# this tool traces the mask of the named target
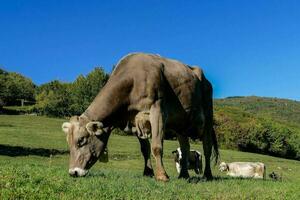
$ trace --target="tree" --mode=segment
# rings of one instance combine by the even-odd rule
[[[80,115],[85,110],[95,97],[107,81],[109,76],[106,74],[102,68],[96,68],[86,76],[86,77],[82,75],[78,76],[76,80],[72,83],[67,84],[56,80],[49,83],[44,84],[37,88],[37,97],[36,95],[37,103],[36,107],[42,115],[43,114],[53,116],[63,116]]]
[[[74,82],[71,87],[72,98],[73,104],[71,105],[71,109],[73,113],[78,115],[82,113],[88,106],[93,100],[107,81],[109,77],[108,74],[106,74],[102,68],[96,67],[93,71],[89,73],[86,77],[82,75],[78,76],[78,77]]]
[[[0,72],[0,98],[4,105],[20,105],[21,98],[22,99],[30,101],[34,101],[34,98],[35,86],[31,80],[17,73],[11,72],[13,73],[8,73],[5,71],[1,69]]]
[[[40,114],[42,114],[50,116],[70,116],[71,112],[70,107],[72,102],[71,98],[70,89],[70,84],[66,83],[62,83],[56,80],[49,83],[44,84],[39,87],[37,96],[36,97],[37,102],[36,107]]]
[[[0,68],[0,110],[5,104],[4,99],[5,101],[6,87],[5,89],[6,76],[4,72],[6,72]]]

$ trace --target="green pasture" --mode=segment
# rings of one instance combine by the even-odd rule
[[[207,182],[194,178],[189,183],[185,180],[178,180],[171,152],[178,147],[177,141],[164,141],[164,163],[171,180],[167,183],[157,182],[152,178],[142,177],[143,161],[137,138],[129,136],[112,135],[109,141],[109,163],[95,163],[88,176],[83,178],[73,178],[68,176],[68,156],[65,152],[67,148],[64,134],[61,130],[61,124],[66,120],[36,116],[26,116],[0,115],[0,199],[231,199],[300,199],[300,161],[290,160],[257,154],[226,150],[220,150],[222,161],[261,161],[267,165],[267,175],[273,171],[282,176],[282,181],[274,181],[269,178],[265,180],[232,179],[217,171],[217,166],[213,166],[213,174],[217,179]],[[193,142],[191,147],[202,151],[202,146]],[[191,170],[190,176],[196,176]]]

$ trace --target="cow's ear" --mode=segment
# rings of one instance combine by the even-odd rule
[[[66,122],[62,124],[62,129],[64,133],[68,134],[70,129],[72,125],[71,123],[67,122]]]
[[[89,122],[86,126],[86,128],[90,135],[94,135],[98,136],[102,134],[103,132],[104,134],[103,125],[101,122]]]

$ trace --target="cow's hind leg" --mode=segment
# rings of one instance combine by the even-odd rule
[[[150,147],[150,143],[148,139],[142,139],[138,137],[141,149],[142,155],[143,153],[144,161],[144,170],[143,175],[146,176],[153,177],[154,175],[153,169],[152,167],[150,155],[151,153]]]
[[[210,130],[206,130],[208,129],[204,130],[203,141],[203,149],[205,158],[205,162],[204,177],[205,178],[208,180],[211,180],[213,178],[211,170],[210,161],[211,161],[212,147],[212,139]]]
[[[156,162],[156,171],[155,176],[156,180],[162,181],[166,181],[170,180],[164,168],[162,159],[163,155],[163,142],[164,122],[163,115],[161,107],[161,100],[158,100],[156,103],[151,106],[150,113],[150,119],[152,135],[152,143],[151,145],[152,149],[152,153],[155,158]]]
[[[189,154],[190,150],[190,146],[189,142],[188,137],[177,134],[178,139],[180,146],[182,157],[180,160],[180,162],[181,168],[180,173],[178,178],[189,178],[188,167]]]

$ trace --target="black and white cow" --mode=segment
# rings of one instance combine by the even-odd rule
[[[202,154],[198,151],[194,150],[190,150],[189,156],[188,169],[192,169],[194,170],[196,174],[202,174]],[[171,153],[174,155],[174,158],[176,166],[177,172],[180,174],[181,167],[182,153],[180,148],[177,148],[176,150]]]

